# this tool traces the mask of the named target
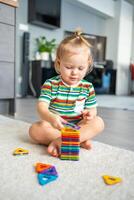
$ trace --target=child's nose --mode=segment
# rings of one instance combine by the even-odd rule
[[[72,72],[72,74],[77,74],[77,69],[73,69]]]

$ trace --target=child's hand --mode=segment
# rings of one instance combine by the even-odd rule
[[[95,115],[94,114],[92,111],[85,109],[86,110],[82,111],[82,116],[84,120],[88,120],[88,121],[93,119]]]
[[[63,118],[56,114],[54,114],[52,113],[50,118],[50,122],[53,127],[59,130],[62,130],[60,129],[64,128],[63,122],[66,123],[67,123],[67,121],[63,119]]]

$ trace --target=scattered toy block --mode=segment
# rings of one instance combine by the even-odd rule
[[[53,165],[52,167],[44,170],[39,173],[50,175],[57,176],[58,176],[58,174],[55,167]]]
[[[58,178],[58,174],[56,170],[55,166],[49,164],[41,163],[36,163],[35,168],[35,169],[38,174],[37,176],[39,184],[42,185],[48,184],[48,183],[53,181],[57,179]]]
[[[120,177],[105,175],[102,176],[104,181],[107,185],[112,185],[122,182],[122,179]]]
[[[29,153],[29,151],[25,149],[21,148],[18,148],[14,150],[13,155],[25,155]]]
[[[50,175],[39,173],[38,176],[38,181],[40,185],[43,185],[48,184],[48,183],[53,181],[57,179],[57,176]]]
[[[37,170],[35,171],[39,173],[47,169],[51,168],[51,165],[49,164],[40,163],[36,163],[35,170]]]

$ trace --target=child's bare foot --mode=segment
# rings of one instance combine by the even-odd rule
[[[55,157],[59,157],[60,155],[60,150],[61,142],[61,138],[57,138],[56,140],[52,141],[49,145],[47,150],[49,154]]]
[[[87,149],[88,150],[92,148],[92,146],[90,140],[89,140],[82,142],[80,145],[81,147]]]
[[[60,155],[60,150],[61,142],[61,138],[60,137],[50,143],[48,147],[48,149],[47,149],[49,154],[55,157],[59,157]],[[92,146],[90,140],[89,140],[82,142],[80,145],[81,147],[87,149],[88,150],[92,148]]]

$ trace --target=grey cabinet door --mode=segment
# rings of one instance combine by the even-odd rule
[[[14,94],[15,89],[14,86],[15,85],[14,82],[14,63],[10,63],[0,62],[0,99],[14,98],[15,95]]]
[[[14,26],[12,26],[5,24],[1,24],[0,22],[0,61],[3,61],[14,62]]]
[[[15,112],[15,27],[16,29],[15,22],[15,17],[16,9],[3,3],[0,3],[0,112],[14,114]],[[2,105],[2,109],[1,107]]]
[[[0,22],[12,25],[16,24],[15,23],[15,8],[13,7],[11,7],[7,5],[0,3]]]

